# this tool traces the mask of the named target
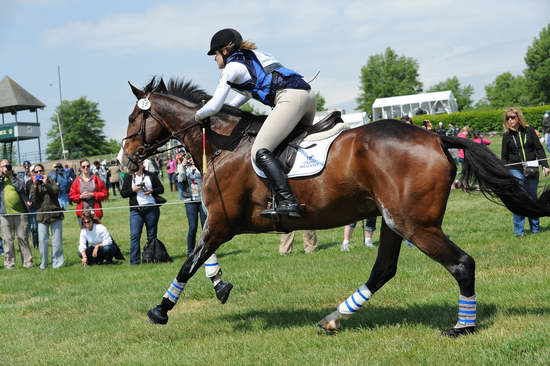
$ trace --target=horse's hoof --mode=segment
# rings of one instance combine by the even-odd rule
[[[469,326],[471,327],[454,328],[448,329],[441,332],[441,335],[453,338],[456,338],[463,335],[466,335],[474,333],[478,330],[475,326]]]
[[[231,291],[233,287],[232,283],[228,282],[221,281],[215,286],[214,290],[215,289],[216,296],[221,303],[221,304],[225,304],[229,297]]]
[[[335,319],[329,320],[323,319],[317,324],[320,329],[321,333],[322,333],[326,335],[334,335],[338,333],[341,329],[341,322]]]
[[[317,326],[318,326],[319,334],[323,335],[332,336],[336,335],[338,332],[338,330],[334,329],[327,329],[320,324],[322,323],[318,323]]]
[[[156,306],[147,312],[148,318],[151,323],[158,324],[166,324],[168,321],[168,317],[167,312],[163,310],[160,306]]]

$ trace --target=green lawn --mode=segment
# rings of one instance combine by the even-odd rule
[[[304,254],[300,235],[296,236],[295,253],[285,257],[277,255],[278,236],[274,234],[240,236],[221,247],[218,254],[226,278],[236,286],[227,304],[219,304],[202,269],[192,280],[165,327],[146,322],[146,311],[158,302],[184,260],[186,223],[183,205],[164,205],[158,234],[175,259],[174,263],[130,266],[126,263],[111,266],[81,267],[76,253],[78,230],[73,214],[67,214],[64,228],[66,267],[56,270],[23,269],[19,262],[15,271],[0,270],[0,365],[293,365],[438,364],[513,365],[517,364],[546,365],[550,363],[550,227],[548,219],[542,219],[543,233],[518,239],[512,236],[512,216],[507,210],[486,200],[480,195],[453,191],[444,224],[445,231],[453,240],[476,259],[479,333],[458,339],[441,338],[440,329],[452,326],[456,320],[458,289],[454,280],[444,269],[414,248],[403,247],[397,276],[375,295],[360,313],[345,323],[343,331],[335,336],[320,335],[314,325],[368,278],[377,250],[360,247],[361,232],[356,230],[349,254],[338,251],[343,229],[319,231],[319,251],[309,255]],[[128,210],[106,210],[105,222],[127,255],[129,250]],[[128,201],[118,198],[106,203],[107,207],[126,206]],[[176,201],[176,193],[167,193],[169,201]]]

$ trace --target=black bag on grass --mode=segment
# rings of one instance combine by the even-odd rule
[[[172,257],[170,257],[164,244],[158,239],[154,239],[146,244],[143,250],[142,255],[142,262],[146,263],[172,262]]]

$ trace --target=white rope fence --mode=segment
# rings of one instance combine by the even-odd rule
[[[127,209],[145,207],[150,207],[168,205],[179,205],[189,203],[200,203],[200,200],[181,200],[177,201],[172,201],[161,204],[139,205],[130,205],[110,207],[105,207],[97,208],[103,211],[110,210]],[[85,209],[73,209],[57,211],[39,211],[23,213],[13,214],[0,214],[0,216],[17,216],[28,215],[45,214],[49,214],[62,212],[64,213],[81,211],[79,212],[90,211],[96,210],[93,208],[87,208]]]

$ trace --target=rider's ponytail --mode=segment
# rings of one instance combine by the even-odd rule
[[[242,42],[239,48],[240,49],[254,50],[258,48],[257,47],[255,43],[247,40]]]

